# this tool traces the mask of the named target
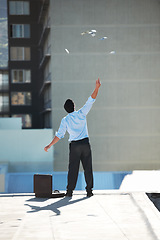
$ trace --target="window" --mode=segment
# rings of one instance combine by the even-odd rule
[[[9,110],[9,95],[6,93],[0,93],[0,112],[10,111]]]
[[[11,104],[14,105],[31,105],[31,93],[29,92],[12,92],[11,95]]]
[[[21,117],[22,119],[22,128],[31,128],[32,126],[32,115],[30,114],[15,114],[11,116],[14,117]]]
[[[28,15],[30,14],[30,10],[29,7],[30,9],[29,2],[27,1],[10,1],[9,4],[9,14],[12,15]]]
[[[26,70],[22,69],[21,70],[17,69],[15,69],[11,71],[11,82],[14,83],[30,83],[31,81],[31,72],[30,70]]]
[[[30,59],[30,54],[31,56],[30,51],[30,47],[11,47],[10,50],[10,56],[11,60],[15,61],[14,60],[20,61],[22,60],[29,61]]]
[[[28,24],[12,24],[10,27],[10,37],[15,38],[30,38],[30,25]]]
[[[0,90],[8,90],[9,88],[9,87],[8,72],[1,72],[0,70]]]

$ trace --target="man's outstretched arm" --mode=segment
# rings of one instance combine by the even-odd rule
[[[99,78],[98,79],[97,81],[96,79],[96,85],[95,89],[92,94],[91,97],[94,99],[96,99],[99,89],[101,85]]]
[[[60,128],[59,126],[58,132],[56,132],[55,136],[50,144],[45,147],[44,150],[47,152],[50,147],[55,144],[62,138],[64,137],[66,130],[66,126],[64,118],[61,120]]]
[[[51,143],[44,148],[45,151],[48,152],[48,149],[53,145],[57,143],[60,139],[56,136],[55,136]]]

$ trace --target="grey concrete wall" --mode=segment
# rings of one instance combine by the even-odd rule
[[[160,163],[160,69],[159,65],[160,61],[160,1],[155,0],[59,0],[53,0],[51,4],[52,17],[51,22],[52,27],[51,31],[52,43],[52,84],[53,128],[55,132],[58,128],[62,117],[66,115],[62,105],[67,98],[73,98],[78,109],[83,105],[94,88],[95,80],[99,77],[102,84],[97,100],[88,116],[88,125],[93,154],[93,167],[95,171],[107,171],[145,169],[160,169]],[[68,136],[55,145],[55,154],[54,169],[58,171],[67,170],[68,160]],[[87,34],[82,36],[81,32],[93,29],[97,29],[97,34],[94,38]],[[109,39],[103,41],[98,39],[105,36]],[[108,54],[114,50],[116,54]],[[66,53],[65,48],[69,50],[69,54]]]

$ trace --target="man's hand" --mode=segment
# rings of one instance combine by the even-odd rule
[[[59,138],[56,136],[55,136],[51,143],[44,148],[44,151],[48,152],[48,149],[53,145],[59,141]]]
[[[44,151],[48,152],[48,150],[50,147],[50,145],[47,145],[44,149]]]
[[[96,99],[99,89],[99,88],[101,85],[99,78],[98,79],[97,81],[96,79],[96,85],[95,89],[92,94],[91,97],[94,99]]]
[[[99,78],[98,79],[97,81],[96,79],[96,88],[99,88],[101,85]]]

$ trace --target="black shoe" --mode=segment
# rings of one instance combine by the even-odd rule
[[[92,191],[88,191],[90,192],[87,192],[87,197],[89,197],[93,196],[93,192]]]
[[[64,195],[67,197],[72,197],[72,193],[74,193],[70,190],[67,190],[66,194]]]

